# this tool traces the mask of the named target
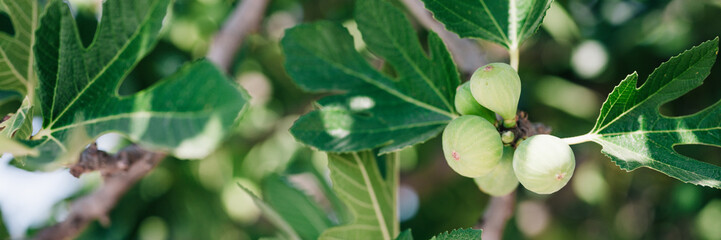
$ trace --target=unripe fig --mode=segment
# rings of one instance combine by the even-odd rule
[[[521,84],[520,79],[516,71],[510,65],[503,63],[492,63],[482,67],[475,71],[470,80],[470,88],[473,96],[479,104],[499,114],[504,120],[504,126],[509,127],[514,127],[516,123],[516,115],[518,103],[521,91]]]
[[[470,88],[470,82],[465,82],[456,89],[455,101],[455,105],[457,112],[463,115],[475,115],[480,116],[492,123],[496,121],[495,113],[479,104],[472,95]]]
[[[494,126],[486,120],[480,117],[472,115],[465,115],[452,120],[445,129],[442,138],[444,155],[450,167],[460,175],[473,178],[483,176],[491,172],[497,165],[502,155],[502,143],[498,132]]]
[[[505,144],[511,144],[515,139],[515,134],[511,131],[506,131],[501,134],[501,136],[502,142]]]
[[[482,191],[492,196],[503,196],[508,194],[515,190],[519,183],[515,175],[513,168],[513,159],[514,149],[511,147],[504,147],[503,155],[498,165],[488,174],[482,177],[473,179]]]
[[[541,194],[549,194],[557,191],[566,185],[573,174],[575,166],[575,160],[574,155],[570,147],[562,140],[554,136],[542,134],[533,136],[521,142],[514,153],[513,162],[514,171],[521,184],[528,190]]]

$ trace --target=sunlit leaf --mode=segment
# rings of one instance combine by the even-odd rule
[[[426,8],[433,12],[435,18],[444,24],[448,30],[452,31],[463,37],[471,37],[485,39],[502,45],[510,49],[516,49],[521,45],[522,41],[534,34],[542,22],[546,11],[551,5],[552,0],[424,0]]]
[[[395,186],[387,181],[396,177],[397,171],[393,169],[386,169],[386,177],[382,176],[378,166],[375,154],[369,151],[355,153],[343,154],[328,154],[329,158],[328,162],[331,173],[331,179],[333,183],[333,189],[348,207],[353,215],[353,221],[348,224],[328,229],[321,235],[320,239],[377,239],[390,240],[395,238],[399,231],[396,224],[397,220],[394,194]],[[383,157],[381,161],[386,161],[394,165],[394,161],[398,161],[394,152]]]
[[[702,84],[704,79],[708,76],[718,54],[718,37],[684,52],[659,66],[638,89],[637,86],[638,74],[632,73],[615,88],[603,105],[597,122],[588,137],[603,146],[603,152],[611,158],[621,168],[629,171],[642,167],[652,168],[682,181],[710,187],[721,188],[721,167],[696,160],[682,155],[675,151],[673,147],[682,144],[695,144],[721,146],[721,101],[692,115],[677,117],[667,117],[659,113],[660,106],[685,94]]]
[[[87,49],[82,46],[70,9],[63,1],[55,0],[50,2],[42,18],[37,34],[37,43],[34,48],[37,58],[39,83],[38,94],[43,115],[43,129],[28,143],[40,149],[40,156],[28,162],[32,165],[52,162],[56,157],[85,144],[103,133],[118,132],[150,149],[168,151],[180,158],[201,158],[207,155],[222,139],[247,103],[247,94],[234,84],[211,63],[203,60],[187,65],[173,75],[149,88],[130,96],[119,96],[116,89],[133,68],[154,46],[169,4],[169,0],[109,0],[104,2],[102,17],[94,40]]]
[[[10,18],[14,32],[13,36],[0,31],[0,89],[17,91],[22,94],[26,94],[30,91],[32,91],[35,77],[33,66],[34,57],[32,49],[35,38],[35,29],[38,24],[40,7],[38,0],[0,0],[0,5]]]
[[[332,91],[340,94],[323,98],[319,101],[320,109],[302,116],[290,130],[299,141],[324,151],[337,152],[349,152],[381,147],[381,154],[397,150],[429,139],[437,135],[456,114],[453,105],[453,98],[460,81],[456,68],[440,38],[434,32],[428,35],[428,54],[424,51],[411,25],[402,12],[383,0],[356,1],[355,15],[358,26],[370,50],[387,61],[394,69],[397,76],[393,77],[381,73],[375,69],[355,50],[352,37],[341,25],[329,22],[321,22],[300,25],[286,32],[282,44],[286,57],[286,69],[290,75],[300,86],[309,91],[320,92]]]
[[[445,232],[431,238],[431,240],[480,240],[481,238],[482,231],[469,228],[467,229],[456,229],[450,232]]]

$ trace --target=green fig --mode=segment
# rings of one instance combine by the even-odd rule
[[[500,138],[500,134],[492,124],[483,118],[472,115],[465,115],[452,120],[445,129],[442,138],[444,155],[450,167],[460,175],[473,178],[483,176],[491,172],[497,165],[501,158],[503,151],[503,145]]]
[[[513,159],[514,149],[511,147],[504,147],[503,155],[498,165],[488,174],[482,177],[476,178],[474,180],[478,187],[484,192],[492,196],[503,196],[508,194],[515,190],[519,183],[515,175],[513,168]]]
[[[573,174],[575,166],[575,157],[569,145],[557,137],[543,134],[532,136],[521,142],[514,153],[513,162],[513,168],[517,178],[524,187],[529,190],[541,194],[549,194],[558,191],[568,183]]]
[[[503,63],[492,63],[482,67],[475,71],[470,80],[470,88],[473,96],[479,104],[499,114],[504,120],[503,125],[507,127],[514,127],[516,124],[516,118],[517,108],[521,91],[521,85],[520,78],[517,73],[510,65]]]
[[[475,115],[480,116],[492,123],[496,121],[495,113],[492,111],[482,106],[476,101],[471,92],[470,87],[470,82],[465,82],[456,89],[455,101],[455,105],[457,112],[463,115]]]

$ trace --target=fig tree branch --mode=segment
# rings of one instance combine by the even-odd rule
[[[84,230],[88,224],[97,219],[104,225],[109,224],[108,214],[120,199],[135,183],[154,169],[161,160],[165,158],[166,154],[146,150],[134,145],[129,146],[114,155],[98,150],[97,145],[93,144],[83,152],[78,162],[71,167],[71,172],[74,176],[78,177],[84,173],[95,171],[101,172],[104,181],[102,186],[93,193],[74,201],[65,220],[43,230],[36,235],[35,239],[72,239]]]
[[[226,72],[230,72],[236,54],[240,48],[245,37],[258,28],[264,15],[269,0],[242,0],[239,4],[233,11],[220,30],[215,36],[206,57],[217,65]]]
[[[511,217],[513,215],[515,203],[515,190],[506,196],[492,197],[489,202],[482,219],[476,227],[483,230],[482,235],[482,240],[498,240],[502,239],[503,233],[507,222]]]

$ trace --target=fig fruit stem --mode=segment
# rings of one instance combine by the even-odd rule
[[[597,135],[595,134],[586,134],[574,137],[562,138],[563,141],[569,145],[579,144],[582,143],[591,141],[597,137]]]
[[[514,70],[518,71],[520,55],[518,47],[514,47],[509,49],[510,65]]]

